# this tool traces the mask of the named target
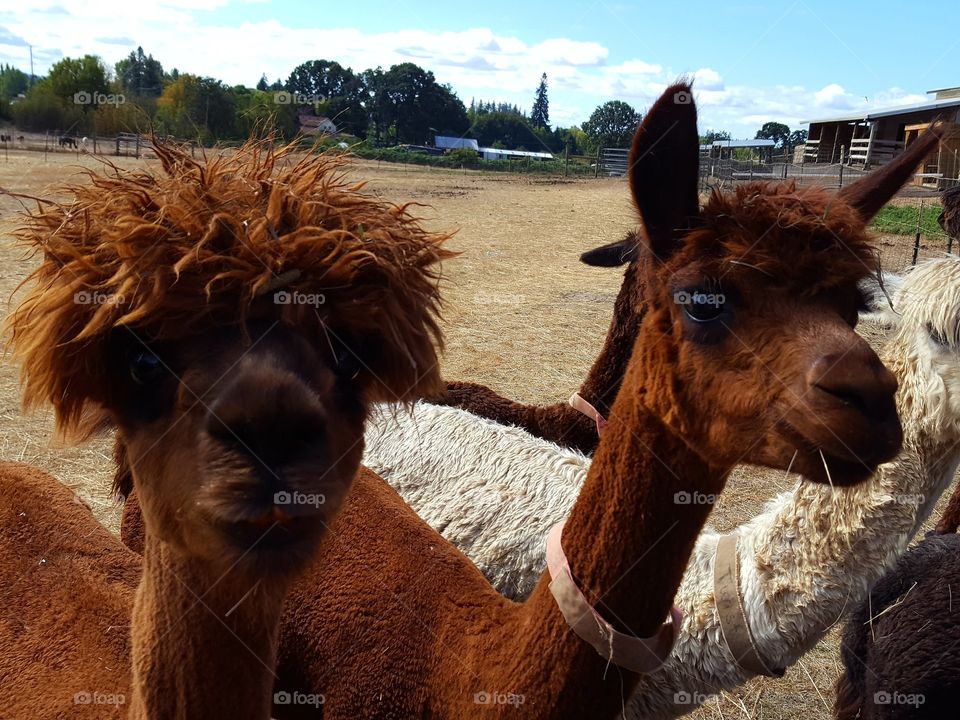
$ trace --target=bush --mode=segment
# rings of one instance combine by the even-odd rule
[[[455,166],[472,167],[476,167],[480,161],[478,153],[472,149],[466,148],[455,148],[447,151],[443,157]]]

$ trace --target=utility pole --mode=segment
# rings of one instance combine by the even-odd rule
[[[28,88],[32,88],[32,83],[34,76],[34,70],[32,49],[32,45],[29,45],[30,61],[30,77],[28,83]]]

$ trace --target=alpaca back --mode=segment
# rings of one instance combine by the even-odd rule
[[[585,455],[535,437],[520,428],[505,426],[457,408],[419,402],[409,410],[393,405],[377,405],[367,422],[363,463],[389,482],[422,519],[468,556],[503,595],[514,599],[523,598],[532,591],[545,566],[545,543],[549,528],[567,516],[586,477],[590,461]]]
[[[894,568],[876,583],[869,595],[857,608],[844,629],[841,650],[845,671],[837,686],[836,716],[841,720],[861,718],[942,718],[954,716],[957,694],[960,690],[960,535],[931,535],[899,559]]]

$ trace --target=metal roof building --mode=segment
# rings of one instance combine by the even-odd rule
[[[549,160],[555,158],[550,152],[540,152],[500,149],[487,147],[479,148],[479,152],[484,160],[532,159]]]
[[[436,135],[435,138],[435,147],[443,149],[453,149],[464,148],[473,150],[479,152],[479,148],[477,140],[466,138]]]
[[[960,88],[944,88],[927,92],[935,97],[928,102],[864,112],[858,112],[804,121],[810,126],[809,135],[804,152],[804,163],[841,163],[867,167],[884,164],[897,155],[937,118],[942,118],[947,124],[945,141],[937,152],[926,160],[921,170],[922,180],[930,184],[940,183],[944,179],[956,179],[960,170]]]

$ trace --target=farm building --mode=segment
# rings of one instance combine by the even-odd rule
[[[464,148],[479,152],[478,142],[474,139],[437,135],[435,138],[435,146],[444,150]]]
[[[925,161],[917,182],[933,186],[943,186],[955,183],[960,173],[960,87],[927,91],[935,98],[925,103],[807,121],[810,127],[803,158],[805,163],[844,163],[865,168],[884,164],[900,153],[937,118],[942,118],[948,125],[945,141],[940,148]]]
[[[326,117],[313,115],[312,111],[306,110],[298,112],[298,120],[300,132],[304,135],[310,136],[321,135],[332,135],[337,133],[337,128],[334,122]]]
[[[522,159],[537,160],[551,160],[555,158],[550,152],[539,152],[501,149],[489,147],[482,147],[478,149],[483,160],[518,160]]]

